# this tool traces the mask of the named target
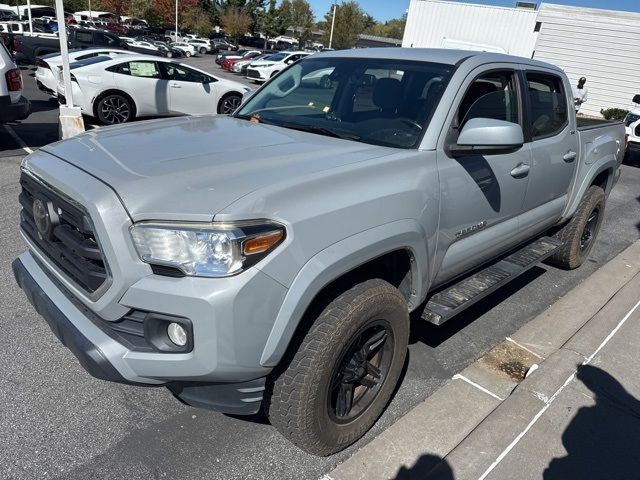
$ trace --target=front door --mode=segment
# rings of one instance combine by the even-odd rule
[[[434,285],[441,284],[498,255],[517,243],[518,217],[522,212],[528,181],[527,171],[530,164],[530,151],[527,145],[509,153],[489,154],[470,153],[462,156],[458,153],[454,156],[446,146],[455,144],[460,131],[471,118],[488,118],[506,121],[523,125],[523,105],[519,81],[514,68],[506,63],[505,67],[483,72],[479,69],[467,78],[456,100],[457,108],[451,113],[446,125],[450,127],[438,156],[438,168],[440,179],[440,232],[438,241],[441,263]]]
[[[527,71],[525,78],[525,87],[528,94],[529,112],[529,135],[531,139],[532,162],[527,193],[525,200],[525,210],[529,211],[521,220],[521,228],[533,235],[547,228],[559,218],[567,204],[568,192],[578,161],[577,139],[573,117],[569,115],[568,95],[564,88],[561,77],[551,72]]]
[[[117,86],[124,91],[129,93],[134,100],[136,105],[136,110],[138,115],[162,115],[168,113],[167,81],[163,79],[157,62],[152,60],[136,60],[121,64],[114,69],[114,79]]]
[[[180,115],[185,114],[201,114],[216,113],[218,100],[216,93],[216,80],[208,75],[202,73],[179,64],[168,62],[162,62],[161,64],[164,71],[164,77],[169,81],[169,108],[171,113]]]

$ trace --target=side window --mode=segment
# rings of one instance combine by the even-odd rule
[[[161,75],[156,62],[150,61],[132,61],[108,68],[109,70],[120,74],[129,75],[134,77],[151,78],[160,79]]]
[[[76,39],[78,42],[85,43],[93,43],[93,37],[91,33],[89,32],[85,32],[80,31],[76,32]]]
[[[94,33],[95,37],[95,43],[98,45],[110,45],[114,43],[114,39],[111,37],[100,32],[96,32]]]
[[[518,99],[516,84],[517,80],[513,71],[496,71],[487,73],[473,81],[460,104],[457,118],[459,127],[462,128],[467,121],[474,118],[487,118],[515,123],[520,123]]]
[[[567,101],[563,89],[562,80],[557,76],[550,74],[527,72],[527,87],[530,100],[531,110],[531,120],[530,129],[533,140],[555,135],[561,132],[568,122],[568,116]]]
[[[169,63],[161,63],[162,67],[165,73],[165,77],[170,80],[177,81],[181,81],[197,83],[210,83],[214,81],[213,78],[205,74],[177,64]]]

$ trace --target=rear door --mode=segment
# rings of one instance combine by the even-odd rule
[[[445,252],[435,283],[440,284],[482,263],[488,261],[517,244],[518,240],[519,217],[523,212],[528,181],[527,170],[530,163],[530,152],[527,144],[513,151],[493,154],[470,153],[453,155],[449,147],[456,144],[459,133],[467,122],[473,118],[488,118],[506,121],[524,126],[524,106],[522,100],[521,85],[516,67],[510,64],[496,64],[488,72],[486,67],[481,67],[468,76],[460,90],[446,124],[449,128],[438,150],[438,168],[440,179],[440,221],[439,250]]]
[[[217,113],[218,96],[216,84],[217,80],[210,76],[180,64],[168,62],[159,62],[163,72],[163,77],[168,80],[169,92],[169,111],[173,114],[196,114]]]
[[[527,192],[523,208],[529,212],[522,219],[521,228],[532,233],[542,230],[557,220],[563,211],[568,199],[568,192],[578,161],[578,150],[575,119],[569,108],[569,95],[564,86],[562,77],[554,72],[537,70],[525,70],[523,79],[528,112],[525,131],[525,137],[530,141],[532,161]]]
[[[157,62],[145,60],[136,60],[123,63],[112,69],[116,86],[130,95],[133,99],[136,105],[136,110],[138,115],[161,115],[169,113],[169,108],[168,81],[163,77]]]

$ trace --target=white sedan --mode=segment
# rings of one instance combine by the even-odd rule
[[[205,72],[177,62],[143,55],[133,55],[117,59],[105,57],[93,59],[91,64],[78,64],[72,71],[73,104],[80,106],[84,114],[95,117],[104,124],[112,124],[128,122],[137,117],[200,114],[230,114],[241,104],[243,94],[252,91],[241,83],[215,77]],[[59,96],[64,97],[64,86],[58,86]]]
[[[186,57],[190,57],[196,55],[197,51],[197,47],[189,43],[183,42],[176,42],[169,44],[173,47],[182,51]]]
[[[311,55],[311,52],[297,51],[291,52],[282,52],[275,54],[263,59],[252,62],[248,68],[246,78],[258,82],[263,82],[274,76],[289,65],[302,58]]]
[[[62,57],[57,52],[39,57],[36,61],[36,70],[35,77],[38,88],[44,92],[54,96],[57,96],[57,89],[59,81],[59,72],[62,65]],[[69,52],[69,58],[70,62],[76,62],[99,56],[107,56],[113,58],[120,55],[130,55],[130,51],[120,49],[98,48],[79,50]]]

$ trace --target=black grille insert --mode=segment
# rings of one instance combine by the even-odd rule
[[[20,226],[25,235],[58,267],[83,289],[92,294],[107,280],[107,268],[89,218],[82,208],[23,172],[20,179],[22,190],[19,197],[19,201],[22,207]],[[38,222],[34,217],[34,202],[38,201],[39,207]],[[42,211],[47,211],[47,219],[42,218]]]

